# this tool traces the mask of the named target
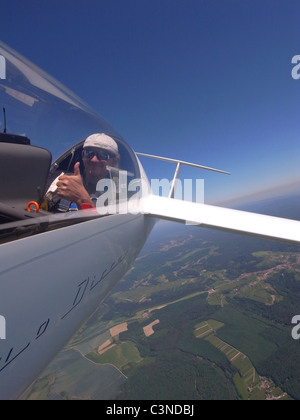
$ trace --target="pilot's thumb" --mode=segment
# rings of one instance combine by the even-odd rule
[[[74,166],[74,176],[81,176],[80,169],[80,163],[78,162],[76,162]]]

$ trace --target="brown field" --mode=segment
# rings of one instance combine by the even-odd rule
[[[145,336],[148,337],[154,334],[153,326],[154,326],[160,323],[160,320],[157,319],[157,320],[153,322],[147,326],[143,328]]]
[[[107,341],[98,347],[97,352],[100,355],[104,354],[107,351],[114,347],[117,344],[112,344],[111,340],[107,340]]]
[[[110,333],[112,337],[116,337],[117,336],[123,332],[129,331],[128,330],[128,326],[127,322],[120,324],[110,329]]]

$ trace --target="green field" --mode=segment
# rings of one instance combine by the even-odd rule
[[[113,397],[123,383],[126,382],[126,377],[112,365],[99,365],[92,363],[77,352],[73,350],[69,350],[60,354],[55,361],[24,395],[21,399],[37,400],[58,399],[78,400],[95,399],[109,399]]]
[[[287,395],[280,388],[276,387],[271,379],[265,378],[260,378],[254,366],[247,356],[238,349],[222,340],[216,335],[218,330],[226,325],[211,319],[196,325],[194,329],[194,336],[199,339],[204,339],[210,343],[221,352],[224,353],[229,362],[236,368],[238,372],[234,377],[234,383],[241,397],[246,400],[257,399],[271,399],[275,395],[280,399],[286,399]]]
[[[110,364],[115,366],[121,370],[130,363],[139,363],[142,359],[136,346],[131,342],[121,342],[100,356],[97,352],[88,353],[87,357],[94,362],[100,364]]]
[[[216,333],[216,331],[224,326],[224,324],[215,320],[208,320],[196,325],[194,330],[194,334],[196,338],[203,338],[208,335],[214,333]]]

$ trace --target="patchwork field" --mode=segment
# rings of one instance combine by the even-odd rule
[[[234,381],[239,392],[243,399],[284,399],[288,396],[280,388],[276,387],[272,380],[258,375],[255,368],[247,356],[239,350],[222,340],[216,335],[218,330],[226,325],[215,320],[210,319],[195,326],[194,333],[195,337],[199,339],[204,339],[210,343],[216,348],[223,353],[232,365],[236,368],[238,372],[234,377]]]
[[[300,372],[299,343],[291,338],[291,319],[300,310],[300,256],[298,248],[271,242],[202,230],[200,238],[198,228],[193,228],[186,234],[177,229],[169,238],[166,233],[148,245],[129,274],[120,284],[115,292],[78,333],[25,395],[24,399],[125,399],[173,400],[300,399]]]

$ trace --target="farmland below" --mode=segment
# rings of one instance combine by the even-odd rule
[[[28,391],[23,395],[23,399],[112,399],[147,400],[278,399],[300,399],[300,375],[299,342],[293,340],[291,320],[300,310],[300,258],[299,247],[269,241],[202,229],[192,226],[166,225],[156,229],[130,272],[120,283],[118,287]],[[278,204],[263,202],[263,206],[285,210]],[[300,206],[299,198],[295,197],[294,204]]]

